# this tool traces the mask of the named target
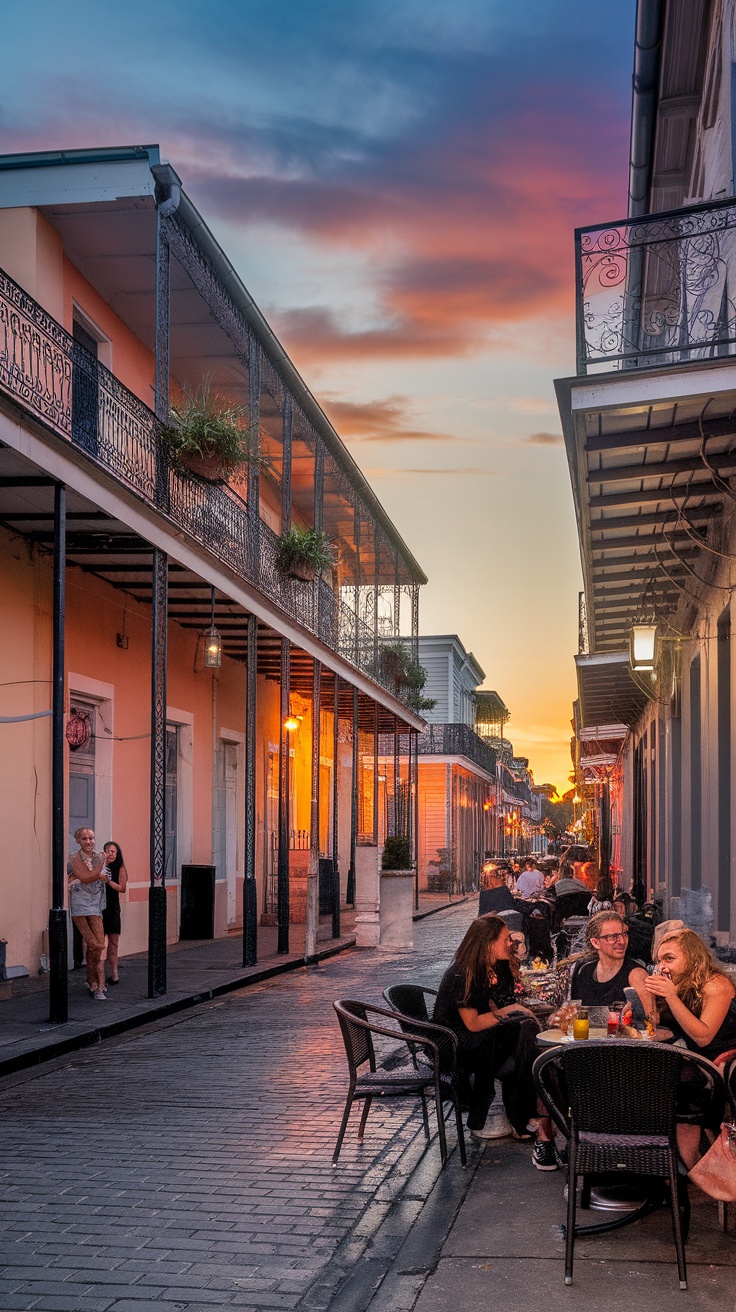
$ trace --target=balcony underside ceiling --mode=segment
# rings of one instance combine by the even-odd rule
[[[152,546],[124,523],[109,516],[69,487],[67,491],[67,566],[97,577],[121,593],[119,631],[125,632],[124,600],[150,609],[152,594]],[[47,552],[53,551],[54,521],[54,481],[11,449],[0,446],[0,526]],[[211,625],[211,587],[190,570],[169,561],[169,619],[187,631],[202,632]],[[215,593],[215,624],[222,635],[224,655],[244,663],[247,651],[247,611],[221,591]],[[281,635],[263,621],[258,620],[258,672],[271,679],[279,680]],[[312,657],[293,644],[291,648],[291,690],[306,697],[312,696]],[[374,707],[378,704],[380,733],[394,730],[394,714],[362,693],[359,697],[359,724],[366,732],[374,733]],[[321,686],[324,707],[331,709],[334,703],[334,673],[323,664]],[[353,688],[341,679],[339,695],[340,716],[352,718]],[[201,668],[202,652],[198,652],[197,668]],[[400,731],[408,732],[407,726],[399,724]]]
[[[630,403],[631,394],[651,395],[657,379],[647,375],[640,384],[633,371],[599,376],[600,404],[591,405],[592,389],[583,394],[589,380],[565,380],[558,387],[578,520],[587,607],[589,651],[593,653],[620,652],[627,647],[632,624],[643,621],[658,623],[664,633],[688,632],[694,614],[712,587],[721,552],[726,551],[736,498],[736,393],[730,372],[730,388],[704,395],[703,379],[716,383],[716,374],[701,372],[698,395],[686,394],[692,371],[661,371],[671,388],[682,377],[682,395],[676,400]],[[610,404],[619,393],[622,404]]]
[[[628,650],[602,654],[576,656],[579,702],[580,730],[600,733],[600,738],[593,738],[586,732],[584,752],[586,756],[609,753],[615,749],[615,754],[627,729],[636,723],[648,700],[646,685],[637,681],[630,669]]]

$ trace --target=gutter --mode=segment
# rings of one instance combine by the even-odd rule
[[[636,19],[635,52],[632,80],[632,97],[628,218],[637,218],[648,212],[659,88],[660,63],[665,9],[664,0],[638,0]]]

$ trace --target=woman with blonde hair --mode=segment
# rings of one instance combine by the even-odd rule
[[[664,1020],[685,1043],[688,1048],[713,1061],[736,1046],[736,989],[701,938],[689,928],[672,929],[661,937],[656,950],[657,972],[646,979],[645,988],[651,999],[654,1013]],[[692,1115],[698,1118],[698,1124],[679,1124],[678,1142],[683,1159],[690,1168],[697,1159],[702,1121],[712,1130],[720,1119],[719,1110],[692,1107]]]

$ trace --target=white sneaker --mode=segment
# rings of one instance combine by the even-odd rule
[[[513,1132],[512,1128],[505,1115],[499,1114],[487,1119],[485,1124],[482,1129],[471,1130],[471,1134],[475,1137],[484,1140],[494,1140],[512,1136]]]
[[[105,992],[101,990],[94,993],[94,1000],[101,1001],[108,1001],[107,996]]]

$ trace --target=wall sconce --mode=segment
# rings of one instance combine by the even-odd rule
[[[655,625],[633,625],[631,632],[630,655],[630,663],[633,671],[642,672],[653,672],[655,665],[655,649],[657,630]]]
[[[216,669],[220,668],[222,663],[222,638],[215,626],[215,590],[213,587],[211,597],[211,623],[210,628],[204,632],[204,668]]]
[[[288,732],[295,732],[299,727],[300,721],[297,717],[290,715],[284,721],[284,729]]]

